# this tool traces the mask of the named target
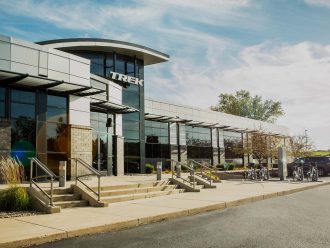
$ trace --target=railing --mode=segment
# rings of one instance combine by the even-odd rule
[[[33,157],[34,158],[30,158],[30,188],[32,188],[32,184],[36,186],[49,200],[49,203],[52,207],[53,205],[53,183],[57,176],[50,170],[40,161],[37,158]],[[33,180],[37,179],[41,179],[42,178],[50,178],[51,182],[50,194],[49,194],[38,185],[36,181]],[[47,174],[38,176],[33,177],[33,166],[34,164],[45,172]]]
[[[212,186],[213,179],[215,181],[217,176],[214,174],[215,170],[209,166],[205,165],[208,163],[204,161],[198,162],[194,160],[188,160],[188,163],[192,164],[192,167],[195,168],[196,174],[199,174],[209,182],[210,186]]]
[[[196,185],[195,180],[195,171],[193,168],[186,165],[178,161],[171,159],[171,161],[172,180],[174,177],[179,178],[185,182],[189,183],[193,188],[194,190]],[[181,177],[181,173],[183,167],[184,168],[189,172],[192,179],[193,180],[188,180],[184,178]]]
[[[69,160],[74,160],[75,162],[75,183],[77,186],[78,181],[82,184],[97,196],[98,201],[100,201],[100,190],[101,186],[100,183],[101,173],[93,167],[91,166],[83,160],[79,158],[72,158]],[[97,192],[94,190],[81,180],[80,179],[80,178],[88,176],[97,176],[98,178],[98,185]],[[78,163],[91,172],[90,174],[86,174],[80,175],[78,177]]]

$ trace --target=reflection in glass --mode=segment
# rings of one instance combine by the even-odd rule
[[[47,128],[47,143],[48,151],[55,152],[67,153],[68,151],[68,136],[67,125],[59,123],[48,123]]]

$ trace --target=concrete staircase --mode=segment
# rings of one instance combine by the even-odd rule
[[[81,207],[88,206],[89,202],[85,200],[82,200],[80,195],[78,194],[74,194],[73,189],[71,188],[55,188],[57,189],[53,189],[53,204],[56,206],[62,208],[60,209],[66,208]],[[46,190],[47,193],[50,194],[50,190]]]
[[[172,194],[182,193],[186,190],[182,189],[178,189],[177,185],[171,185],[169,181],[159,181],[155,182],[141,183],[120,185],[106,186],[101,186],[101,201],[104,202],[112,203],[132,200],[149,198],[154,197]]]

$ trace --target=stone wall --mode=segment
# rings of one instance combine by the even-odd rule
[[[69,141],[70,139],[69,156],[71,158],[80,158],[90,165],[92,166],[92,128],[87,126],[71,125],[69,125]],[[75,164],[73,161],[69,161],[67,170],[68,176],[70,176],[72,180],[75,176]],[[87,173],[88,171],[81,166],[78,165],[78,175],[82,174],[83,173]]]
[[[10,154],[11,144],[11,128],[10,121],[9,121],[5,119],[0,119],[0,156],[4,155],[8,155]]]
[[[117,155],[116,153],[117,159],[117,176],[125,175],[124,174],[124,138],[120,136],[116,136],[117,141]]]

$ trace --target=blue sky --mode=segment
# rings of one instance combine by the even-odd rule
[[[317,148],[330,148],[330,117],[329,113],[330,77],[330,0],[170,0],[92,1],[66,1],[0,0],[0,33],[22,39],[32,41],[72,37],[92,37],[122,40],[144,45],[168,54],[172,57],[168,63],[146,67],[146,94],[152,97],[205,108],[217,102],[217,96],[221,93],[231,93],[241,89],[249,90],[253,94],[258,94],[268,98],[281,101],[287,114],[278,120],[279,124],[287,125],[293,134],[302,134],[306,128]]]

